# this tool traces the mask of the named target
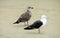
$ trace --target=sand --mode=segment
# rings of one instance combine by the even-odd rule
[[[0,0],[0,38],[60,38],[60,0]],[[48,18],[46,19],[48,20],[46,26],[42,28],[41,27],[40,33],[39,35],[38,30],[38,29],[33,30],[29,30],[28,32],[28,30],[24,30],[24,27],[27,27],[23,24],[25,23],[15,24],[17,25],[13,24],[17,19],[18,19],[21,14],[25,12],[28,6],[31,6],[35,8],[32,10],[32,17],[29,21],[29,25],[33,23],[35,21],[39,19],[40,19],[41,15],[45,14],[45,16],[46,14]]]

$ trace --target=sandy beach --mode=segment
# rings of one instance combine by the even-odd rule
[[[0,0],[0,38],[60,38],[60,29],[59,31],[60,27],[60,0]],[[47,17],[47,22],[46,27],[45,25],[42,29],[41,27],[40,34],[38,33],[38,29],[31,30],[27,31],[29,30],[24,30],[24,27],[27,27],[23,24],[25,23],[16,24],[12,24],[20,17],[20,15],[26,11],[28,6],[31,6],[35,8],[32,10],[32,16],[30,20],[29,21],[29,25],[33,23],[35,21],[40,19],[41,15],[45,14]]]

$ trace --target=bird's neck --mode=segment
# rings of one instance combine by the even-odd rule
[[[33,9],[28,9],[26,10],[31,12],[32,10]]]
[[[28,13],[31,13],[31,10],[27,10]]]
[[[29,9],[27,9],[27,14],[28,12],[31,16],[32,14],[30,9]]]
[[[27,12],[32,12],[29,10],[27,10]]]
[[[43,24],[46,24],[47,21],[45,17],[44,19],[39,20],[43,22]]]

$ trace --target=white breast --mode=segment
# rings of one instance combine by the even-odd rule
[[[44,27],[46,25],[47,21],[47,19],[45,18],[41,18],[43,19],[39,20],[43,22],[43,25],[40,27]]]

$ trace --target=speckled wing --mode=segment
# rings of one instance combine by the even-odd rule
[[[27,12],[26,12],[22,14],[19,19],[21,19],[22,22],[28,21],[31,17],[31,16],[32,15]]]

